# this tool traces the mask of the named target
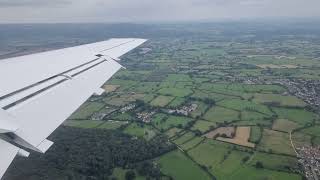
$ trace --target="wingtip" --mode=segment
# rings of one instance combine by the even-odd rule
[[[148,39],[144,39],[142,38],[138,40],[144,41],[143,42],[143,43],[148,41]]]

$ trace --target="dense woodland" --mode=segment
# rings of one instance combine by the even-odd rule
[[[49,138],[55,142],[51,149],[45,154],[32,153],[28,159],[22,158],[16,158],[3,180],[29,180],[46,179],[50,180],[65,179],[71,180],[90,179],[107,179],[112,173],[112,169],[116,167],[131,168],[136,168],[140,174],[152,177],[156,177],[161,175],[159,170],[147,161],[151,159],[172,150],[174,147],[167,144],[165,138],[159,136],[148,142],[142,139],[133,138],[118,131],[79,129],[67,127],[61,127]]]

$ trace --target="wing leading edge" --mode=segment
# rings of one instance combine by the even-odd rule
[[[2,83],[2,87],[0,91],[0,156],[1,160],[0,165],[0,179],[16,155],[28,156],[28,152],[22,150],[27,148],[38,152],[45,153],[54,143],[46,139],[54,130],[58,127],[82,104],[93,94],[99,94],[103,93],[100,87],[118,71],[122,67],[117,61],[119,57],[147,41],[143,39],[112,39],[107,41],[42,53],[38,54],[19,57],[0,61],[0,79]]]

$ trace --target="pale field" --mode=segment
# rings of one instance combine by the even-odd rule
[[[250,135],[251,127],[237,127],[235,137],[231,139],[232,138],[226,138],[218,137],[217,140],[230,143],[235,144],[242,146],[244,146],[254,148],[255,146],[255,144],[248,141],[250,137]]]
[[[204,135],[204,137],[211,138],[211,139],[215,138],[215,136],[219,134],[219,136],[222,136],[220,135],[225,134],[226,136],[231,138],[232,136],[235,132],[235,128],[233,127],[221,127],[219,128],[218,128]]]
[[[121,85],[104,85],[103,88],[107,93],[113,92],[117,90],[120,86]]]

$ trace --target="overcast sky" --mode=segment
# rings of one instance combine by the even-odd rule
[[[320,0],[0,0],[0,23],[30,23],[34,22],[39,23],[43,22],[47,23],[66,22],[157,22],[162,21],[166,22],[171,21],[212,21],[224,19],[232,19],[234,20],[246,18],[252,19],[261,18],[276,18],[280,17],[289,18],[320,17]]]

